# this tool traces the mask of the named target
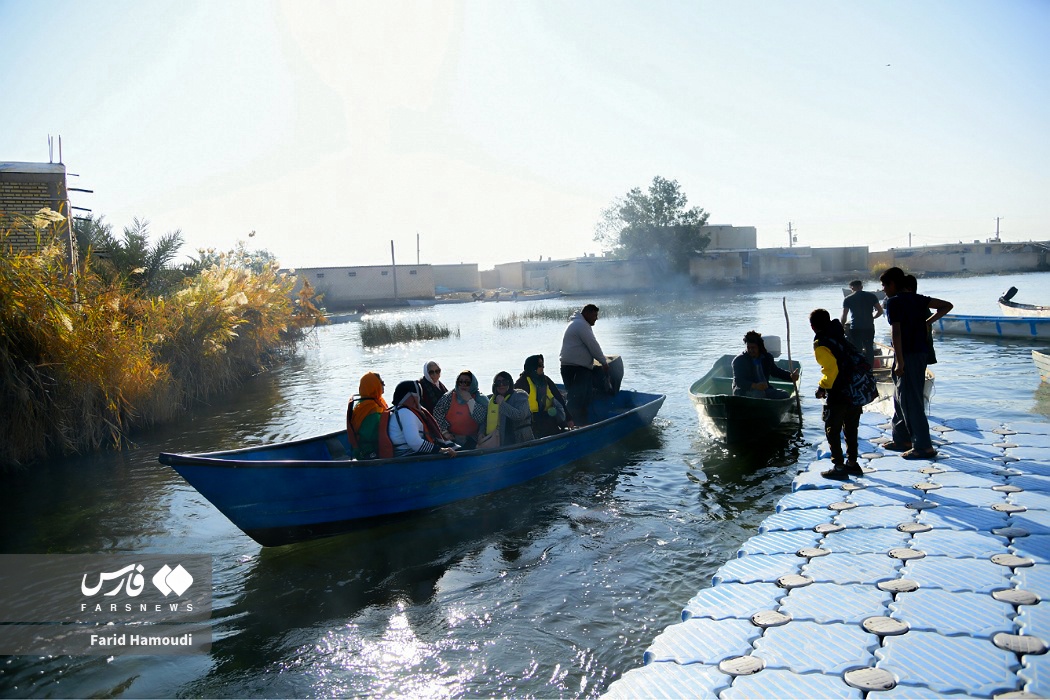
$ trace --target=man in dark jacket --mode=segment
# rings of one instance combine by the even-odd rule
[[[884,448],[901,452],[904,459],[932,459],[937,453],[933,447],[924,405],[925,372],[929,359],[929,326],[954,308],[950,302],[907,291],[906,275],[900,267],[891,267],[880,278],[886,295],[885,314],[891,326],[894,357],[893,371],[894,391],[894,416],[892,420],[892,442],[885,444]]]
[[[797,369],[790,373],[776,365],[774,358],[766,349],[761,334],[753,330],[744,335],[745,352],[735,358],[732,363],[733,375],[733,394],[739,396],[749,396],[755,398],[786,398],[790,395],[783,390],[770,386],[769,381],[773,377],[795,383],[800,375]]]

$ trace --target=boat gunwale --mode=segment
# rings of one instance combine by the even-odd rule
[[[345,429],[319,435],[285,442],[197,454],[188,454],[161,452],[158,457],[160,463],[175,468],[182,466],[201,466],[254,469],[295,468],[335,468],[358,467],[362,468],[450,459],[447,455],[437,453],[431,454],[361,460],[343,457],[320,460],[282,459],[264,460],[236,459],[238,455],[271,450],[277,447],[286,448],[336,439],[345,434]],[[645,402],[597,422],[571,430],[521,443],[482,450],[477,449],[457,451],[455,459],[477,459],[488,455],[546,446],[561,440],[572,438],[578,434],[594,431],[649,407],[656,403],[662,404],[666,399],[666,394],[653,394],[646,392],[629,392],[634,394],[651,398]]]

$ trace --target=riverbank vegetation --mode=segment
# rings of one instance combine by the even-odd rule
[[[361,336],[362,344],[366,347],[375,347],[406,342],[444,338],[452,336],[460,337],[460,331],[458,327],[454,330],[447,325],[424,321],[408,323],[403,321],[389,322],[379,320],[367,319],[361,325]]]
[[[254,258],[242,246],[228,253],[203,252],[193,264],[173,268],[170,263],[182,241],[178,231],[160,238],[155,246],[148,243],[148,225],[137,220],[118,239],[100,218],[78,223],[79,261],[74,275],[61,246],[55,243],[33,253],[18,252],[6,242],[12,230],[0,223],[0,463],[7,468],[44,457],[122,445],[134,429],[174,418],[194,402],[221,392],[289,355],[319,315],[307,286],[295,303],[290,296],[295,278],[278,273],[275,261],[253,269]]]

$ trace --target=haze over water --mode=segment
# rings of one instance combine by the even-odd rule
[[[842,284],[758,291],[731,290],[662,297],[571,298],[527,304],[570,310],[592,300],[603,308],[595,331],[606,352],[624,357],[624,387],[668,394],[654,427],[599,455],[522,486],[359,533],[276,549],[260,549],[155,457],[159,451],[208,451],[299,438],[341,428],[346,400],[364,371],[380,371],[390,393],[397,380],[419,377],[427,359],[440,362],[446,386],[460,369],[471,368],[487,388],[497,370],[519,373],[525,356],[540,352],[554,371],[564,322],[541,322],[522,329],[498,330],[493,319],[528,307],[523,303],[449,305],[384,314],[383,318],[425,319],[460,328],[460,338],[364,350],[356,323],[319,329],[297,359],[172,425],[141,435],[130,450],[45,463],[9,480],[0,498],[0,551],[8,553],[136,552],[205,553],[214,556],[214,646],[210,657],[7,658],[0,667],[0,692],[4,697],[122,695],[141,697],[491,696],[591,697],[599,694],[617,677],[642,663],[642,652],[662,629],[678,621],[682,607],[735,552],[787,491],[798,464],[811,462],[822,433],[814,390],[819,370],[812,356],[807,314],[819,305],[839,313]],[[782,298],[791,314],[791,356],[803,362],[804,432],[793,442],[730,450],[702,433],[686,389],[722,353],[737,353],[748,329],[786,337]],[[1045,422],[1050,412],[1050,392],[1031,364],[1032,343],[938,337],[934,416]],[[996,314],[996,298],[1011,285],[1019,287],[1018,301],[1046,304],[1050,273],[920,281],[920,292],[953,301],[956,313]]]

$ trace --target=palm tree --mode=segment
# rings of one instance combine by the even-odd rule
[[[183,244],[181,229],[162,235],[152,247],[149,242],[149,221],[134,218],[131,226],[123,228],[123,238],[114,237],[112,227],[100,216],[76,221],[75,232],[78,246],[82,252],[91,250],[95,259],[93,270],[109,282],[116,282],[127,288],[149,295],[162,293],[174,284],[176,276],[182,278],[166,267],[177,255]]]

